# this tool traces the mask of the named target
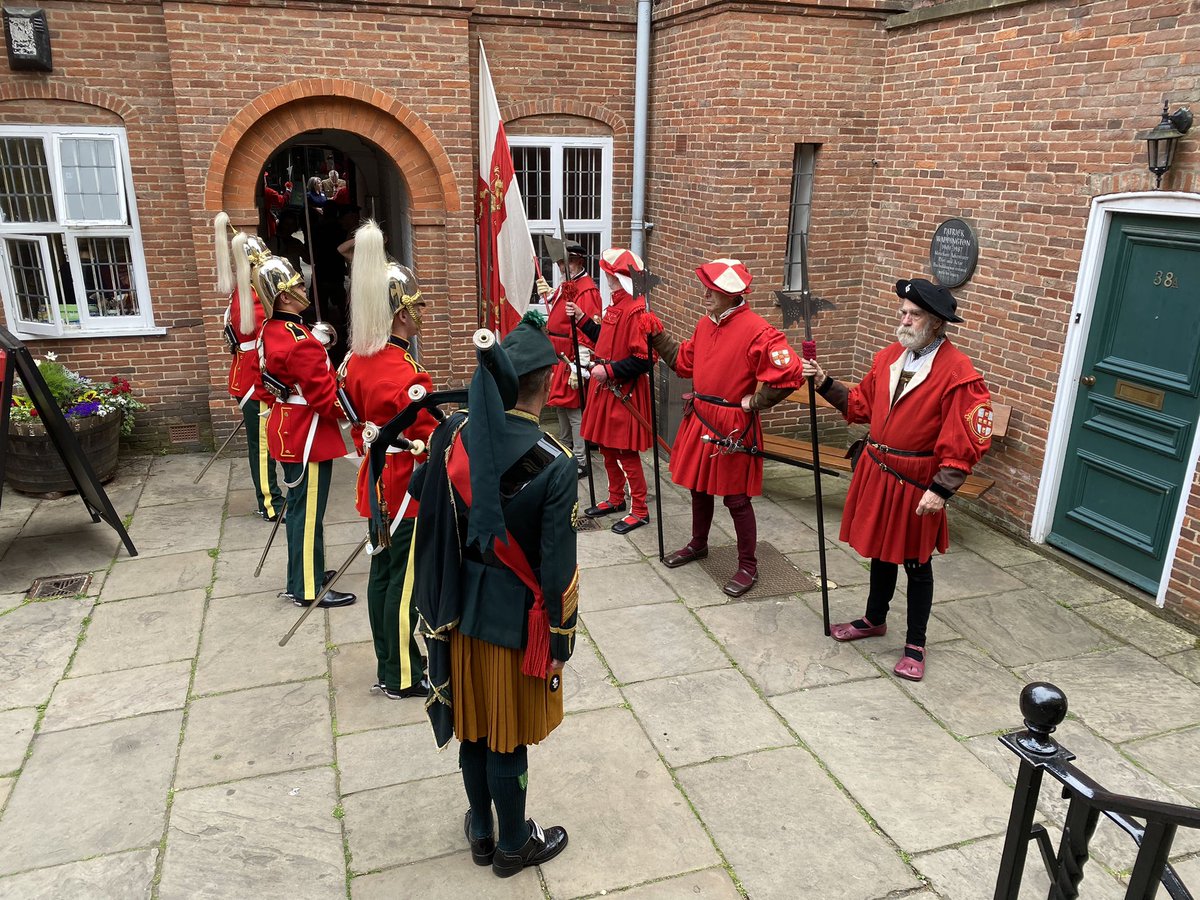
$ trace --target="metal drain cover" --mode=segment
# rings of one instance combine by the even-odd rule
[[[63,596],[75,596],[85,593],[93,577],[89,572],[84,574],[51,576],[36,579],[27,593],[27,599],[46,599]]]
[[[577,518],[576,527],[576,532],[594,531],[598,531],[602,530],[604,526],[597,519],[582,515]]]
[[[798,569],[770,543],[759,542],[756,549],[759,581],[742,599],[753,599],[814,591],[819,589],[819,580]],[[736,571],[738,567],[736,546],[710,546],[708,557],[699,563],[702,568],[719,586],[723,586]]]

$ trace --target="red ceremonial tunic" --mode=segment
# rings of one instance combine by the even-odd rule
[[[254,330],[251,334],[240,331],[239,296],[235,286],[230,298],[230,303],[226,313],[227,322],[235,334],[238,344],[231,361],[228,379],[229,392],[241,405],[248,392],[253,400],[269,403],[275,398],[261,386],[257,341],[266,317],[263,307],[254,292]]]
[[[890,401],[902,371],[906,349],[895,342],[875,356],[871,369],[861,383],[849,392],[845,417],[850,423],[870,423],[870,439],[886,446],[908,451],[933,451],[932,457],[901,457],[870,446],[859,460],[847,495],[840,536],[862,556],[899,564],[909,559],[927,561],[935,548],[943,554],[949,545],[946,511],[917,517],[916,508],[925,491],[882,470],[872,458],[872,454],[894,470],[926,486],[941,467],[950,467],[969,473],[990,445],[992,416],[989,390],[969,359],[947,340],[915,375],[894,405]]]
[[[347,357],[342,385],[361,420],[383,426],[410,405],[408,390],[413,384],[420,384],[430,393],[433,389],[432,382],[425,369],[410,355],[408,342],[393,336],[380,351],[370,356],[352,354]],[[403,504],[411,476],[418,459],[408,451],[387,453],[382,476],[384,496],[390,516],[397,516]],[[356,491],[356,508],[361,516],[370,517],[369,462],[365,457],[359,467]],[[409,439],[427,441],[437,423],[429,411],[422,411],[414,424],[402,433]],[[417,513],[417,503],[412,499],[405,510],[403,518],[414,518]],[[353,428],[355,448],[362,454],[361,428]]]
[[[569,359],[574,359],[571,324],[566,312],[567,301],[573,301],[588,319],[600,316],[602,304],[601,295],[590,275],[584,271],[577,278],[563,282],[547,301],[549,312],[547,323],[547,332],[556,353],[564,355]],[[580,406],[578,388],[572,388],[569,383],[571,367],[561,359],[553,368],[550,397],[546,405],[563,408],[576,408]],[[580,347],[593,348],[593,342],[581,331],[577,330]]]
[[[649,429],[640,424],[610,388],[610,384],[626,396],[646,421],[650,422],[650,405],[649,380],[647,374],[639,374],[631,382],[611,380],[602,385],[593,380],[589,382],[589,391],[580,431],[584,439],[602,447],[620,450],[644,451],[650,447],[652,438]],[[600,336],[597,341],[593,358],[598,361],[613,362],[632,357],[646,360],[648,349],[647,337],[640,323],[646,310],[644,297],[634,298],[617,288],[612,294],[612,302],[602,316]]]
[[[743,303],[728,313],[718,324],[706,315],[699,320],[691,339],[681,343],[674,369],[681,377],[693,379],[694,400],[681,422],[673,447],[670,465],[672,481],[691,490],[716,495],[746,494],[753,497],[762,493],[763,458],[739,452],[726,453],[701,440],[702,436],[740,439],[746,447],[755,447],[760,441],[757,415],[744,412],[739,405],[742,397],[755,392],[758,381],[775,388],[797,389],[803,379],[800,356],[789,347],[786,336]],[[722,406],[702,399],[699,394],[731,401],[735,407]]]
[[[323,462],[345,455],[346,447],[337,421],[346,417],[336,397],[337,383],[325,348],[297,315],[277,311],[263,326],[261,335],[262,355],[261,365],[265,371],[291,388],[294,395],[286,401],[277,401],[272,405],[267,427],[269,455],[281,463]]]

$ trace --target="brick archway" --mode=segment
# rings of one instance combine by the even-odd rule
[[[606,107],[596,104],[555,97],[516,102],[508,105],[502,110],[502,118],[507,123],[531,116],[550,115],[567,115],[590,119],[602,122],[610,128],[615,138],[626,130],[626,123],[619,115]]]
[[[273,151],[295,135],[314,129],[337,129],[361,135],[394,160],[406,181],[416,220],[439,220],[460,208],[459,190],[447,153],[429,127],[415,113],[385,93],[365,85],[342,79],[310,79],[288,84],[260,96],[235,115],[218,140],[211,158],[205,196],[206,210],[226,209],[235,220],[255,193],[264,165]]]
[[[26,81],[21,81],[0,85],[0,102],[34,99],[39,100],[59,100],[88,105],[107,110],[117,115],[129,126],[138,122],[138,111],[128,101],[110,94],[84,86],[54,82],[45,83]]]

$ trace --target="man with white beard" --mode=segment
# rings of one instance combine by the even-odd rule
[[[969,359],[945,337],[945,324],[964,321],[956,315],[957,301],[946,288],[924,279],[898,280],[895,289],[901,300],[897,341],[875,355],[870,371],[858,386],[848,386],[829,377],[815,360],[804,360],[804,374],[816,379],[817,390],[852,423],[869,423],[871,427],[853,475],[845,506],[840,537],[862,556],[870,558],[870,589],[863,617],[831,627],[832,636],[841,642],[886,634],[886,615],[897,583],[898,566],[903,563],[907,577],[908,618],[905,651],[893,670],[898,677],[918,681],[924,677],[926,633],[933,597],[932,551],[945,552],[949,544],[945,505],[990,445],[993,419],[989,391]]]

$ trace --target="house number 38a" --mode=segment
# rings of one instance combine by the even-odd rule
[[[1154,286],[1162,286],[1168,288],[1179,288],[1179,281],[1176,277],[1173,272],[1164,272],[1160,270],[1156,272],[1153,282]]]

